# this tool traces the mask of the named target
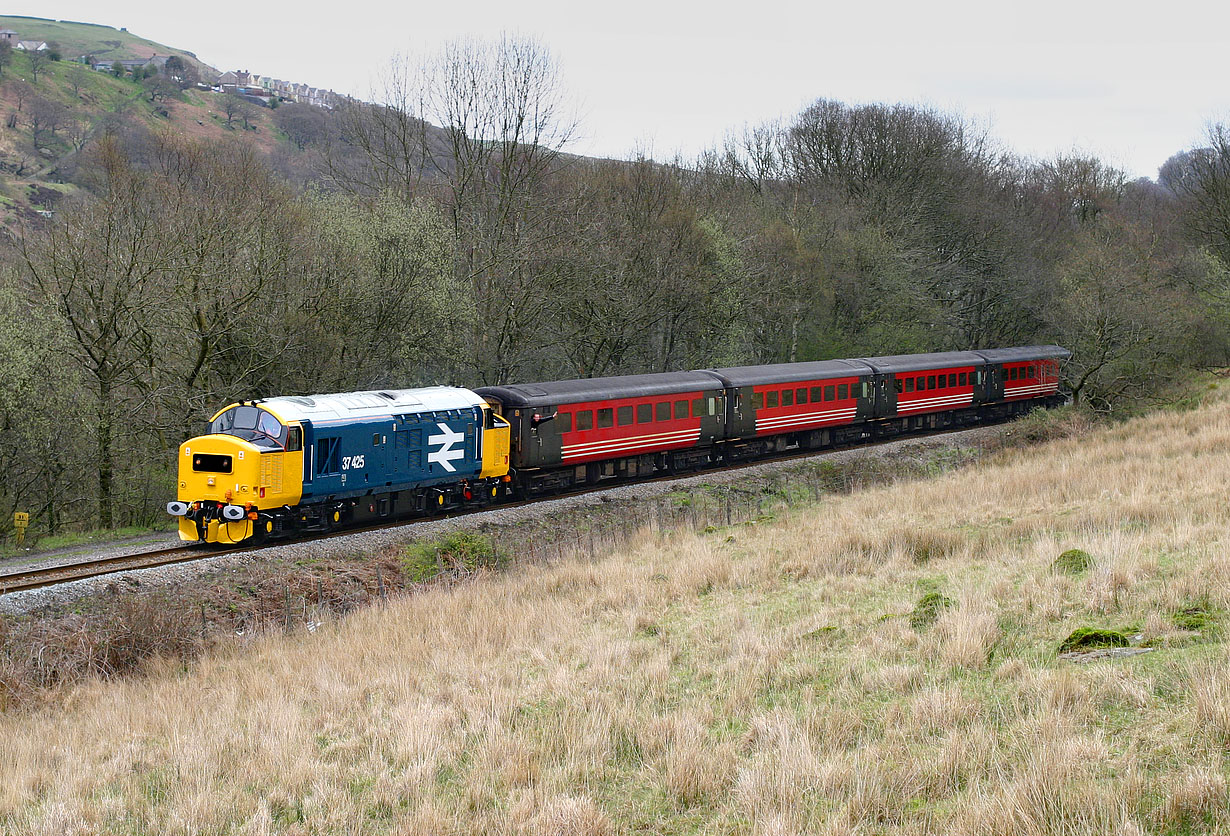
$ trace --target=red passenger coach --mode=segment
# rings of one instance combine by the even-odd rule
[[[520,486],[536,492],[595,482],[604,477],[645,475],[658,470],[691,468],[711,463],[713,444],[723,436],[726,406],[721,382],[706,372],[680,372],[488,387],[475,390],[498,409],[512,427],[512,460]]]
[[[735,459],[786,449],[791,446],[818,447],[860,439],[868,434],[861,425],[871,414],[873,384],[871,367],[858,360],[831,360],[813,362],[722,368],[712,370],[728,391],[726,459]]]

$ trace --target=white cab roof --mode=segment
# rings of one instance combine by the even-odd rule
[[[351,418],[361,418],[463,409],[485,405],[484,400],[472,391],[462,388],[440,386],[415,389],[379,390],[306,396],[279,397],[254,401],[259,405],[269,410],[284,421],[318,421]]]

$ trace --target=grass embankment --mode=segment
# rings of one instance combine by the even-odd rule
[[[1230,694],[1224,627],[1230,592],[1230,405],[1221,402],[1189,412],[1160,414],[917,482],[856,492],[765,521],[695,534],[647,530],[632,546],[596,560],[532,566],[391,602],[318,629],[207,657],[185,671],[174,666],[141,680],[81,687],[60,710],[0,716],[0,828],[9,832],[560,833],[1019,833],[1062,834],[1230,832],[1226,779]],[[1080,628],[1110,629],[1153,651],[1080,663],[1056,656],[1060,644]],[[1091,559],[1055,561],[1072,548]]]

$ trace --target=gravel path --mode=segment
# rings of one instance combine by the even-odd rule
[[[68,604],[80,598],[116,586],[184,585],[204,574],[268,559],[289,563],[350,558],[377,553],[420,539],[433,539],[450,532],[477,529],[498,529],[535,522],[544,523],[570,513],[612,503],[627,504],[699,486],[750,483],[802,468],[823,460],[839,466],[865,460],[905,456],[924,458],[939,449],[994,447],[1011,425],[993,425],[961,431],[902,439],[869,446],[832,451],[805,457],[759,463],[730,470],[710,471],[670,480],[618,485],[609,489],[445,519],[417,521],[376,531],[359,532],[317,541],[291,541],[239,555],[206,558],[190,563],[125,572],[0,597],[0,613],[18,614]],[[85,547],[47,559],[69,562],[86,554],[107,555],[147,551],[176,541],[174,533],[167,538],[114,543],[105,548]],[[6,564],[1,568],[11,572],[17,567]]]

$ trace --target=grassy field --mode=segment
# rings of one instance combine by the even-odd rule
[[[765,521],[695,534],[646,528],[631,547],[595,560],[522,568],[401,599],[316,628],[244,642],[184,668],[168,663],[140,680],[79,687],[60,708],[0,715],[0,831],[8,833],[393,833],[397,834],[832,833],[1081,834],[1230,833],[1226,777],[1230,711],[1225,621],[1230,595],[1230,406],[1220,399],[1196,410],[1162,413],[1031,450],[1017,450],[936,478],[833,498]],[[1057,647],[1078,628],[1105,628],[1145,653],[1114,657],[1058,657]]]

